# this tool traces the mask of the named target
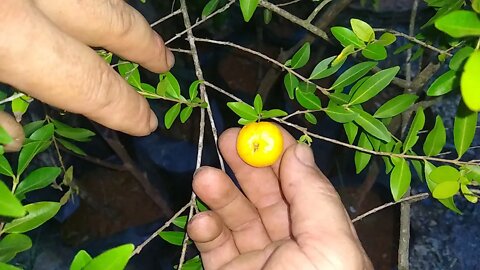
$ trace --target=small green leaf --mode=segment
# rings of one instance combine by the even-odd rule
[[[193,108],[188,106],[181,110],[180,117],[181,123],[185,123],[189,118],[191,115],[193,111]]]
[[[479,85],[480,63],[480,49],[471,54],[466,63],[461,78],[461,91],[463,100],[469,109],[476,112],[480,111],[480,92],[478,87]]]
[[[460,187],[462,193],[467,200],[472,203],[477,203],[478,201],[478,197],[474,196],[472,192],[467,186],[468,185],[462,184]]]
[[[358,127],[355,123],[351,122],[348,122],[343,124],[344,129],[347,136],[347,137],[349,144],[353,144],[353,142],[354,142],[358,132]]]
[[[478,113],[470,110],[467,107],[461,100],[455,117],[454,124],[454,144],[458,154],[458,157],[461,157],[467,151],[471,144],[473,140],[476,131],[476,127],[478,115]]]
[[[140,75],[138,68],[138,64],[136,64],[126,61],[120,60],[118,63],[118,69],[120,74],[128,83],[134,87],[139,89],[141,88],[141,84]]]
[[[263,16],[264,22],[265,24],[269,24],[271,22],[272,18],[272,11],[268,9],[264,9]]]
[[[287,73],[284,78],[284,84],[288,94],[289,98],[293,100],[295,96],[295,90],[298,86],[299,85],[299,81],[296,77],[296,76],[291,73]]]
[[[6,145],[13,141],[13,139],[8,133],[1,125],[0,128],[0,144]]]
[[[291,65],[292,69],[297,69],[303,67],[308,61],[310,57],[310,43],[307,42],[294,54],[291,60]]]
[[[438,96],[443,95],[452,91],[454,83],[456,79],[456,73],[454,70],[450,70],[445,73],[437,78],[431,85],[428,89],[427,91],[427,95],[430,96]]]
[[[369,42],[374,40],[375,38],[375,34],[373,28],[367,23],[358,19],[351,19],[350,21],[352,28],[353,32],[355,33],[357,37],[366,42]]]
[[[452,70],[458,71],[461,67],[465,60],[474,52],[474,48],[467,46],[468,47],[464,47],[457,51],[451,59],[449,64],[449,68]]]
[[[472,0],[472,7],[475,12],[480,13],[480,0]]]
[[[353,45],[357,48],[365,46],[364,42],[359,39],[352,30],[349,29],[344,27],[340,27],[336,26],[338,27],[333,27],[332,26],[331,31],[335,38],[341,43],[343,47],[346,47],[350,45]]]
[[[390,84],[390,83],[394,78],[400,69],[399,66],[383,70],[373,75],[368,79],[356,90],[351,99],[349,103],[352,104],[360,104],[367,101],[376,95]]]
[[[263,102],[261,96],[258,94],[257,94],[254,99],[254,108],[257,114],[260,114],[262,112],[263,108]]]
[[[340,54],[336,57],[332,63],[332,66],[334,66],[345,61],[347,58],[347,57],[353,53],[354,53],[354,45],[349,45],[343,49]]]
[[[70,269],[71,270],[82,270],[92,259],[92,258],[86,251],[82,250],[80,250],[75,256],[71,264]]]
[[[176,78],[169,72],[167,72],[167,73],[159,75],[160,80],[157,86],[157,91],[156,91],[158,95],[165,96],[175,99],[179,99],[181,95],[180,92],[180,86]]]
[[[196,203],[198,208],[200,212],[204,212],[209,210],[209,208],[203,203],[199,200],[197,198]]]
[[[368,44],[362,51],[362,55],[366,58],[373,60],[380,61],[378,60],[383,60],[387,58],[387,52],[384,46],[374,43],[370,43],[372,44]]]
[[[305,119],[310,123],[314,125],[318,124],[317,123],[317,120],[315,116],[311,113],[308,112],[304,114]]]
[[[390,45],[396,41],[396,36],[393,34],[386,32],[388,33],[383,33],[377,41],[376,44],[380,44],[381,45],[386,46]]]
[[[53,183],[53,182],[60,174],[62,170],[58,167],[43,167],[33,171],[24,179],[20,182],[14,194],[18,197],[22,197],[28,192],[46,187]]]
[[[355,83],[351,88],[348,95],[348,101],[345,103],[348,103],[351,99],[352,97],[355,93],[365,81],[366,81],[372,76],[366,76],[360,79],[356,82]]]
[[[51,141],[34,141],[24,145],[19,155],[18,160],[17,176],[20,176],[30,163],[35,156],[39,153],[45,150],[51,143]]]
[[[256,120],[258,119],[258,115],[253,107],[245,103],[241,102],[228,102],[227,105],[229,108],[239,116],[247,120]]]
[[[329,102],[329,105],[325,109],[325,113],[333,120],[339,123],[347,123],[353,121],[356,116],[357,118],[357,114],[353,111],[342,106],[337,105],[333,102]]]
[[[322,109],[321,105],[321,101],[320,98],[313,93],[306,92],[302,91],[298,88],[296,91],[296,98],[300,105],[309,110],[318,110]]]
[[[202,81],[198,80],[197,80],[193,82],[192,83],[189,88],[189,94],[190,100],[192,100],[198,96],[198,88]]]
[[[11,193],[10,189],[1,181],[0,182],[0,216],[17,217],[21,217],[25,215],[26,214],[26,210],[25,209],[15,196]]]
[[[25,217],[18,218],[10,222],[5,224],[3,231],[9,233],[22,233],[27,232],[34,229],[38,227],[47,221],[54,217],[59,210],[61,206],[58,202],[37,202],[24,206],[28,213]]]
[[[423,147],[424,153],[428,156],[434,156],[439,154],[443,148],[446,142],[446,133],[444,125],[441,117],[437,116],[436,118],[435,125],[431,132],[430,131],[426,138]]]
[[[27,235],[21,234],[7,234],[4,238],[0,240],[0,262],[7,262],[14,258],[16,254],[27,250],[32,247],[32,243],[31,239]],[[0,269],[2,269],[1,267],[0,265]]]
[[[337,93],[332,93],[328,96],[330,100],[331,101],[339,105],[343,105],[348,103],[350,99],[350,96],[344,93],[340,93],[341,92]]]
[[[460,186],[458,182],[456,181],[444,181],[446,182],[439,183],[435,188],[432,193],[433,197],[437,199],[444,199],[449,198],[453,196],[458,193]]]
[[[65,138],[71,139],[73,140],[82,142],[90,140],[90,137],[95,136],[95,133],[87,129],[83,128],[75,128],[60,122],[60,121],[56,120],[52,120],[52,121],[55,126],[55,133]]]
[[[359,115],[353,120],[367,132],[381,140],[385,142],[388,142],[392,140],[391,134],[390,133],[383,123],[366,112],[361,109],[352,107],[351,109]]]
[[[395,50],[393,54],[396,55],[401,53],[413,47],[414,45],[411,43],[406,43],[406,44],[401,46]]]
[[[28,97],[21,97],[14,99],[11,104],[12,111],[15,117],[18,122],[22,120],[22,116],[25,114],[30,104],[31,99]]]
[[[390,177],[390,186],[393,197],[395,201],[400,200],[408,190],[410,186],[411,180],[411,172],[407,161],[403,158],[396,164],[395,164]]]
[[[471,11],[462,10],[458,10],[450,13],[446,15],[435,21],[435,27],[440,30],[448,34],[453,37],[457,38],[469,36],[480,36],[480,20],[477,14]]]
[[[33,140],[40,141],[44,141],[49,140],[53,137],[54,131],[54,125],[51,123],[48,124],[40,128],[34,132],[32,134],[29,138]]]
[[[336,59],[336,56],[332,56],[321,61],[317,64],[311,73],[310,77],[308,78],[311,80],[324,78],[320,75],[323,75],[324,71],[327,70],[327,69],[334,59]]]
[[[355,153],[354,162],[355,160],[356,173],[359,174],[368,164],[371,158],[371,154],[368,154],[361,151],[356,151]],[[358,146],[365,149],[372,150],[373,148],[366,134],[362,132],[360,135],[358,142]]]
[[[433,168],[429,174],[429,179],[435,183],[438,184],[445,182],[453,181],[457,181],[461,176],[460,172],[456,169],[451,166],[445,165],[435,168]]]
[[[353,66],[340,75],[336,81],[333,84],[331,88],[332,89],[342,88],[349,85],[353,83],[362,77],[366,74],[374,67],[377,65],[377,62],[363,62]]]
[[[204,19],[216,10],[217,6],[218,6],[219,0],[210,0],[204,7],[202,11],[202,19]]]
[[[80,148],[74,144],[66,140],[59,138],[55,139],[64,147],[69,150],[76,154],[83,156],[84,156],[88,155]]]
[[[245,22],[249,22],[253,15],[259,3],[259,0],[240,0],[240,6],[244,20]]]
[[[418,98],[418,96],[411,94],[402,94],[393,98],[385,103],[379,108],[378,109],[373,116],[376,118],[386,118],[393,117],[403,112],[413,105],[414,103]]]
[[[270,110],[262,111],[261,116],[262,114],[262,119],[266,119],[270,118],[279,117],[287,116],[288,114],[288,113],[282,110],[278,109],[274,109]]]
[[[0,155],[0,174],[1,174],[12,177],[14,176],[14,174],[11,167],[9,162],[5,157],[4,155]]]
[[[428,188],[432,193],[434,189],[435,189],[437,185],[430,177],[431,174],[434,169],[435,171],[435,166],[429,162],[425,160],[425,176]],[[451,210],[459,214],[463,214],[462,213],[456,206],[452,197],[449,198],[445,199],[438,199],[438,201]]]
[[[416,172],[419,179],[423,182],[424,180],[424,172],[422,164],[419,160],[410,160],[410,161],[414,168]]]
[[[416,112],[415,116],[413,120],[403,146],[404,152],[406,152],[412,148],[416,143],[418,140],[418,132],[422,129],[423,129],[425,122],[425,115],[422,107],[419,107]]]
[[[198,255],[193,258],[187,261],[183,264],[182,270],[203,270],[202,263],[199,256]]]
[[[174,105],[166,112],[164,120],[165,126],[167,129],[171,129],[170,128],[178,116],[180,112],[181,108],[181,104],[179,103],[178,103]]]
[[[421,47],[419,48],[418,48],[408,61],[411,62],[413,62],[418,59],[423,55],[424,51],[425,50]]]
[[[124,270],[131,256],[134,249],[134,244],[126,244],[121,246],[108,250],[96,257],[87,264],[82,270]]]
[[[156,89],[152,85],[145,83],[141,83],[141,87],[140,90],[139,88],[140,92],[144,92],[152,94],[156,94]]]
[[[246,125],[252,123],[257,121],[255,120],[249,120],[241,118],[238,120],[238,124],[242,125]]]
[[[184,216],[180,216],[174,219],[172,222],[174,225],[182,229],[185,229],[185,227],[187,223],[187,217],[185,214]]]
[[[24,131],[25,135],[26,138],[30,137],[30,135],[41,127],[42,127],[45,122],[45,120],[39,120],[27,124],[23,126]]]
[[[3,270],[24,270],[22,269],[9,264],[7,264],[0,262],[0,269]]]
[[[163,231],[159,233],[159,235],[160,237],[169,243],[177,246],[181,246],[183,245],[183,241],[185,237],[185,232],[173,231]]]

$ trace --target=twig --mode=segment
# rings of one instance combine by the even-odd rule
[[[192,51],[183,49],[175,48],[168,48],[171,50],[169,51],[182,53],[188,54],[191,54],[191,52]]]
[[[315,18],[318,14],[323,8],[324,7],[332,1],[333,0],[325,0],[318,4],[317,6],[308,17],[305,21],[309,23],[311,23]]]
[[[164,17],[159,19],[159,20],[156,21],[151,24],[150,23],[150,27],[152,27],[152,28],[157,25],[168,19],[169,19],[181,13],[181,11],[182,10],[178,9]]]
[[[294,0],[292,1],[291,1],[284,3],[277,4],[277,7],[281,7],[291,5],[299,2],[303,0]]]
[[[281,118],[282,120],[286,120],[294,116],[303,114],[312,113],[323,111],[325,110],[323,109],[319,109],[321,110],[309,110],[297,111],[293,113]]]
[[[22,97],[26,95],[23,93],[16,93],[11,96],[0,101],[0,105],[5,103],[10,102],[20,97]]]
[[[405,197],[396,202],[392,202],[384,204],[369,211],[352,219],[352,223],[354,223],[361,220],[366,217],[384,209],[397,204],[406,202],[407,203],[411,203],[423,200],[429,197],[429,193],[421,193],[419,194],[414,195],[406,197]]]

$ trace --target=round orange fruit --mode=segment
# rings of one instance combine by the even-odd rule
[[[275,125],[269,122],[256,122],[245,125],[240,131],[237,138],[237,143],[236,145],[238,154],[243,161],[248,164],[255,167],[262,167],[269,166],[275,163],[280,156],[283,150],[283,138],[280,129]]]

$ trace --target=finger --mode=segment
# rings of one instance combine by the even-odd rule
[[[274,241],[285,238],[289,236],[289,228],[288,209],[281,193],[277,175],[279,164],[279,160],[271,167],[255,168],[245,163],[238,155],[236,148],[236,139],[238,135],[239,129],[234,128],[226,131],[221,135],[219,146],[223,156],[233,171],[243,191],[259,212],[263,222],[271,239]],[[296,142],[285,130],[281,128],[284,141],[284,147],[288,147]]]
[[[12,141],[3,147],[6,152],[14,152],[19,151],[22,145],[25,138],[24,131],[22,127],[14,118],[14,117],[7,113],[0,110],[0,127],[2,127],[12,139]]]
[[[34,0],[35,5],[60,28],[73,37],[91,46],[103,47],[121,56],[121,57],[138,63],[151,71],[159,73],[168,71],[174,65],[174,57],[171,51],[165,47],[163,40],[157,33],[153,31],[145,19],[140,13],[124,2],[124,0],[111,0],[107,1],[89,0],[80,1],[74,0]]]
[[[190,238],[194,241],[197,248],[201,254],[204,269],[209,270],[219,269],[223,265],[227,263],[239,255],[239,252],[236,247],[230,230],[227,228],[218,215],[211,211],[203,212],[196,215],[192,218],[187,227],[187,231]]]
[[[135,92],[129,85],[89,48],[60,31],[27,1],[15,1],[7,0],[8,12],[0,17],[0,58],[2,62],[0,69],[0,80],[10,84],[36,98],[51,105],[65,109],[71,112],[80,113],[108,127],[134,135],[146,135],[157,127],[157,119],[145,99]]]
[[[258,213],[255,208],[233,183],[229,177],[223,171],[210,167],[203,167],[195,173],[193,183],[193,188],[195,192],[215,213],[219,215],[227,227],[232,231],[233,237],[240,253],[262,249],[270,243],[271,241],[260,218]]]

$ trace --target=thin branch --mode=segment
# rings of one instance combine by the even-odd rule
[[[308,17],[305,21],[309,23],[311,23],[322,9],[333,0],[325,0],[318,4],[317,6]],[[277,6],[279,6],[278,4]]]
[[[168,48],[171,50],[169,51],[176,52],[187,54],[191,54],[191,52],[192,51],[183,49],[177,48]]]
[[[156,21],[151,24],[150,23],[150,27],[152,27],[152,28],[161,23],[164,21],[165,21],[181,13],[181,11],[182,10],[178,9],[164,17],[159,19],[159,20]]]
[[[294,4],[299,2],[303,0],[294,0],[289,2],[277,4],[277,7],[282,7]]]
[[[319,110],[309,110],[297,111],[293,113],[281,118],[281,119],[285,121],[286,120],[294,116],[299,115],[310,113],[320,112],[321,111],[325,111],[325,109],[321,109]]]
[[[406,202],[411,203],[423,200],[429,197],[429,193],[422,193],[414,195],[406,197],[405,197],[396,202],[392,202],[384,204],[369,211],[352,219],[352,223],[354,223],[363,219],[366,217],[375,213],[391,206]]]
[[[20,97],[22,97],[26,95],[23,93],[16,93],[11,96],[0,101],[0,105],[5,103],[10,102]]]

